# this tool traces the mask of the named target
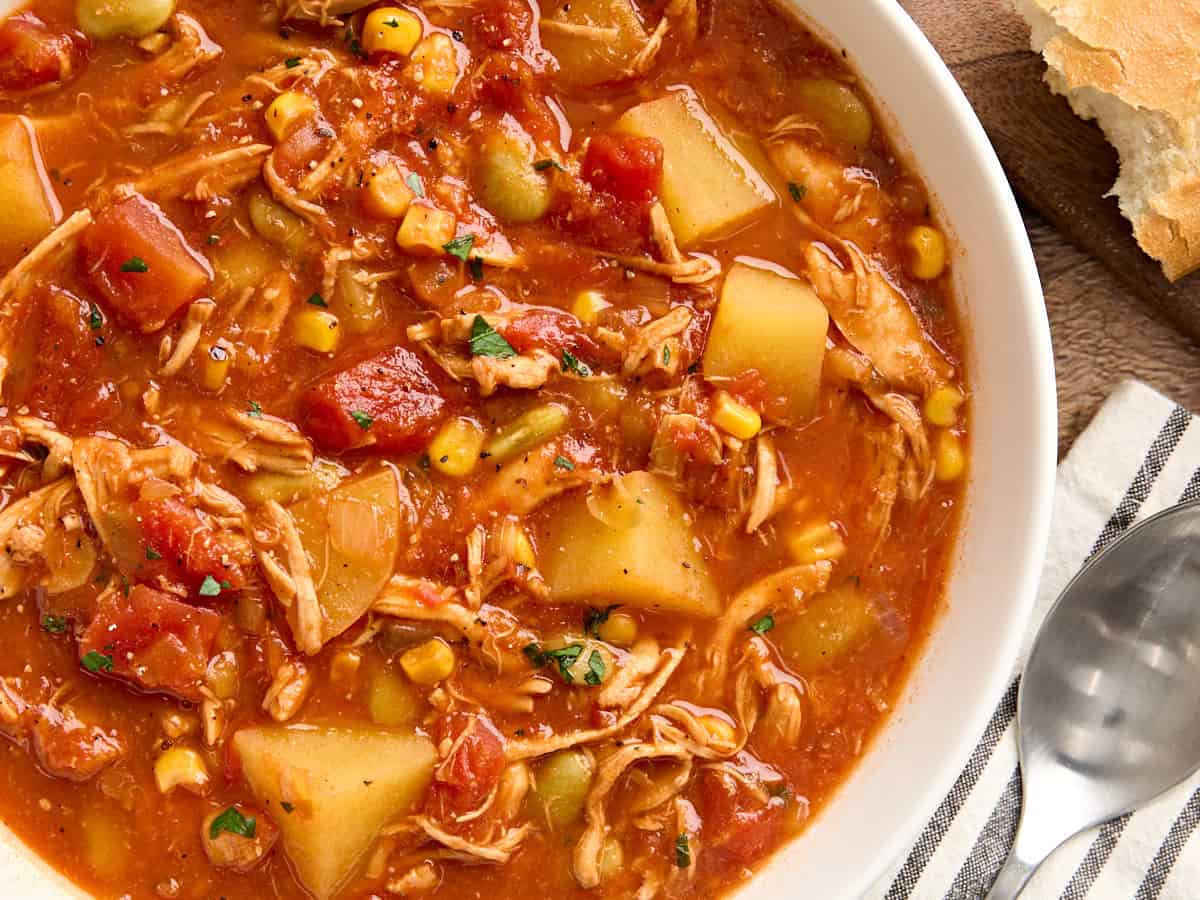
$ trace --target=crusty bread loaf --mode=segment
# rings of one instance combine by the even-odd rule
[[[1121,173],[1113,189],[1141,247],[1160,262],[1167,277],[1174,281],[1200,267],[1200,0],[1013,0],[1032,28],[1032,43],[1049,64],[1046,79],[1053,89],[1067,97],[1078,116],[1096,119],[1121,156]]]

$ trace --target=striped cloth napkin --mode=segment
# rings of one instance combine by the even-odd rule
[[[906,855],[898,860],[863,900],[978,900],[986,895],[1012,844],[1020,812],[1021,786],[1018,770],[1015,725],[1018,674],[1042,620],[1061,591],[1085,562],[1136,522],[1179,501],[1200,499],[1200,423],[1191,414],[1137,381],[1120,384],[1059,467],[1050,540],[1038,598],[1018,666],[970,758]],[[1200,824],[1200,775],[1141,810],[1075,837],[1057,850],[1034,877],[1021,897],[1033,900],[1195,900],[1200,897],[1200,837],[1190,840]]]

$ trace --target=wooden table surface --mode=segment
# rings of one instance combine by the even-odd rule
[[[1022,209],[1042,279],[1052,333],[1058,381],[1060,455],[1065,452],[1115,385],[1124,378],[1135,377],[1200,413],[1200,345],[1173,326],[1162,311],[1147,304],[1123,288],[1105,265],[1073,244],[1023,201]],[[930,39],[978,109],[986,127],[989,121],[980,79],[995,79],[997,63],[1010,63],[1002,68],[1011,77],[1040,78],[1042,67],[1027,64],[1032,57],[1024,24],[1012,11],[1009,0],[899,0]]]

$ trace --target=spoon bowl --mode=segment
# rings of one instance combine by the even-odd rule
[[[1076,833],[1139,808],[1189,777],[1200,768],[1200,588],[1200,501],[1172,507],[1140,523],[1090,561],[1065,589],[1041,626],[1022,677],[1017,718],[1024,801],[1021,822],[1013,849],[989,896],[989,900],[1016,898],[1040,863],[1058,846]]]

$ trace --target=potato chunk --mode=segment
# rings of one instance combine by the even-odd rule
[[[559,61],[558,79],[575,86],[588,86],[616,80],[624,76],[636,55],[646,42],[647,36],[641,20],[629,0],[542,0],[541,42]],[[588,34],[585,29],[601,29],[602,33]]]
[[[757,370],[772,393],[786,399],[786,415],[795,421],[813,414],[819,390],[829,318],[823,305],[806,282],[743,264],[734,264],[727,274],[703,359],[703,369],[706,376],[735,377],[751,369]]]
[[[851,580],[827,592],[813,597],[800,615],[783,619],[771,635],[789,666],[799,674],[812,674],[832,667],[868,640],[881,626],[877,615],[855,581]]]
[[[391,470],[385,468],[366,476],[348,481],[328,494],[301,501],[290,509],[305,549],[312,561],[318,599],[323,615],[323,642],[327,642],[344,631],[364,614],[391,574],[399,544],[399,498],[396,480]]]
[[[684,505],[668,480],[639,470],[621,478],[622,499],[592,497],[591,510],[586,492],[575,492],[553,507],[538,543],[539,561],[553,601],[605,605],[617,603],[652,610],[672,610],[698,616],[715,617],[721,613],[721,600],[705,561],[696,548]]]
[[[631,134],[659,139],[665,149],[660,197],[679,244],[684,247],[729,234],[776,201],[770,186],[720,130],[692,92],[681,90],[630,109],[617,121],[617,129]]]
[[[30,121],[24,116],[0,115],[0,265],[15,262],[55,227],[62,215],[61,207],[45,173],[36,134]]]
[[[243,728],[233,738],[233,748],[240,758],[244,776],[255,796],[281,828],[284,849],[302,884],[320,900],[332,897],[349,878],[383,826],[410,811],[423,796],[431,779],[436,753],[432,743],[423,736],[363,727],[322,727],[302,726]]]

